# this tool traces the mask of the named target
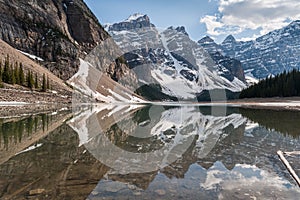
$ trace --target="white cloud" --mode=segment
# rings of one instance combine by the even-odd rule
[[[210,16],[208,15],[206,16],[200,20],[201,23],[205,23],[207,28],[207,33],[210,35],[219,35],[220,32],[216,30],[218,29],[216,28],[221,28],[224,24],[220,22],[217,21],[217,17],[215,16]]]
[[[207,15],[200,20],[200,22],[206,24],[207,32],[210,35],[216,36],[224,34],[237,34],[242,32],[246,30],[260,30],[260,35],[265,34],[272,30],[280,28],[286,25],[293,20],[300,19],[300,0],[219,0],[218,15]]]
[[[243,42],[254,40],[260,36],[261,35],[257,35],[255,33],[253,36],[249,37],[243,37],[237,40],[240,41],[245,41]]]
[[[207,170],[206,175],[206,180],[199,185],[206,190],[220,191],[219,199],[227,199],[233,195],[238,194],[238,197],[245,199],[269,199],[268,197],[274,196],[279,197],[283,199],[294,199],[295,197],[300,195],[300,193],[297,187],[292,185],[289,181],[284,178],[279,177],[275,172],[264,170],[252,165],[242,164],[238,164],[231,170],[226,169],[224,165],[220,162],[216,162],[211,168]]]

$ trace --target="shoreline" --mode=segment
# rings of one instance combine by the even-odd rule
[[[34,104],[14,105],[1,105],[0,103],[0,119],[8,119],[24,117],[32,115],[34,115],[46,113],[53,113],[61,111],[69,110],[73,110],[71,104],[59,104],[49,103],[47,104]]]
[[[290,98],[273,98],[261,99],[263,98],[255,99],[243,99],[226,101],[214,102],[199,102],[195,103],[187,102],[158,102],[136,103],[129,103],[123,102],[111,103],[107,103],[107,104],[122,105],[126,104],[139,105],[144,105],[173,106],[208,106],[206,107],[215,106],[222,106],[242,108],[253,109],[273,110],[284,111],[284,110],[291,111],[300,111],[300,97],[292,97]],[[63,102],[55,101],[59,99],[53,99],[49,102],[35,102],[13,101],[0,101],[0,118],[8,118],[19,117],[32,114],[46,111],[53,112],[57,111],[61,109],[65,109],[72,110],[72,104],[69,98],[67,102]],[[96,105],[106,104],[105,103],[100,103]]]
[[[300,111],[300,97],[289,97],[281,98],[278,97],[274,98],[263,98],[241,99],[229,101],[228,100],[227,104],[232,105],[238,105],[243,108],[257,109],[276,110],[285,110]]]
[[[59,93],[56,91],[41,92],[28,90],[21,90],[13,88],[1,88],[0,91],[0,106],[7,105],[17,105],[38,104],[59,103],[66,104],[71,103],[72,99],[72,93],[67,92],[65,93]]]
[[[244,99],[240,99],[224,101],[206,102],[195,102],[197,103],[189,102],[151,102],[147,104],[151,105],[172,106],[221,106],[236,107],[254,109],[278,110],[287,110],[300,111],[300,97],[293,97],[279,98],[275,97],[277,98],[262,98]]]

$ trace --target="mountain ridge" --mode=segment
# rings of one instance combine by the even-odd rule
[[[125,59],[128,61],[129,68],[138,73],[137,76],[141,84],[156,84],[160,85],[162,90],[165,94],[185,99],[190,98],[196,98],[195,95],[206,89],[212,89],[216,88],[223,89],[227,88],[228,90],[239,91],[246,86],[243,81],[233,75],[230,67],[225,68],[222,64],[221,60],[217,64],[211,57],[202,47],[192,40],[189,37],[183,26],[179,27],[170,27],[163,31],[157,29],[151,22],[147,15],[138,15],[138,17],[129,17],[130,21],[127,19],[122,22],[116,23],[106,28],[123,51]],[[227,76],[227,72],[231,77]]]
[[[292,69],[296,69],[300,67],[300,60],[298,55],[300,54],[300,41],[299,37],[300,33],[300,20],[295,20],[288,25],[280,29],[275,30],[268,33],[253,40],[247,41],[238,41],[231,35],[227,36],[225,40],[220,44],[216,44],[213,40],[213,45],[207,46],[207,51],[215,51],[217,48],[221,54],[235,59],[241,61],[244,70],[246,75],[253,78],[259,79],[263,79],[271,75],[272,76],[279,74],[285,71],[291,71]]]

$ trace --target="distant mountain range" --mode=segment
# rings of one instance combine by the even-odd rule
[[[260,37],[255,40],[246,42],[236,41],[234,37],[230,35],[220,44],[216,44],[210,37],[206,37],[199,41],[198,43],[206,49],[210,53],[220,52],[222,54],[241,61],[244,70],[246,75],[252,77],[259,79],[263,79],[271,75],[276,75],[285,71],[289,71],[300,68],[300,20],[291,23],[287,26],[281,29],[275,30],[265,35]]]

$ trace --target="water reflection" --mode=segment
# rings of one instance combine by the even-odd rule
[[[27,116],[16,118],[6,118],[0,119],[0,164],[4,162],[12,156],[19,153],[23,150],[34,148],[34,146],[38,146],[40,145],[35,144],[38,140],[45,136],[58,127],[66,120],[71,117],[70,112],[63,110],[59,112],[45,113],[34,114]],[[31,145],[33,146],[27,147]]]
[[[49,128],[48,127],[49,123],[52,122],[52,115],[48,115],[44,113],[44,114],[26,117],[22,119],[12,119],[6,120],[2,119],[0,122],[0,147],[6,149],[7,151],[10,146],[23,142],[22,141],[23,136],[28,137],[34,133],[32,132],[37,132],[38,128],[42,127],[43,132],[44,131]]]
[[[239,114],[232,114],[225,116],[219,116],[205,115],[201,113],[198,107],[184,106],[177,107],[149,106],[144,107],[139,110],[135,107],[124,105],[111,108],[103,106],[88,108],[81,114],[73,119],[69,124],[83,139],[80,143],[84,145],[94,157],[120,174],[137,173],[145,173],[160,170],[168,166],[180,158],[192,145],[197,158],[204,158],[213,148],[221,137],[225,137],[224,131],[231,127],[233,131],[246,123],[246,119]]]
[[[241,114],[245,117],[246,117],[252,121],[257,123],[265,127],[270,130],[274,130],[291,137],[298,138],[300,137],[300,112],[296,111],[283,111],[269,110],[268,109],[267,114],[265,110],[246,109],[240,109]]]
[[[157,106],[99,105],[95,107],[88,107],[79,112],[67,123],[63,123],[69,114],[52,117],[49,114],[48,133],[46,115],[44,127],[42,116],[33,116],[29,119],[22,119],[2,122],[1,138],[3,138],[1,154],[11,158],[0,165],[0,199],[22,199],[27,198],[50,199],[204,199],[273,199],[298,199],[300,193],[295,184],[276,156],[276,150],[292,151],[300,149],[299,134],[297,134],[299,124],[294,121],[300,118],[293,118],[299,113],[281,112],[276,113],[263,111],[228,108],[225,115],[219,115],[209,107],[175,106]],[[45,133],[28,146],[26,138],[33,138],[40,131]],[[12,155],[8,153],[17,144],[25,144]],[[19,127],[24,127],[20,138],[17,133]],[[283,120],[277,116],[285,116],[287,120]],[[50,130],[53,123],[57,125]],[[299,163],[293,163],[299,167]]]

